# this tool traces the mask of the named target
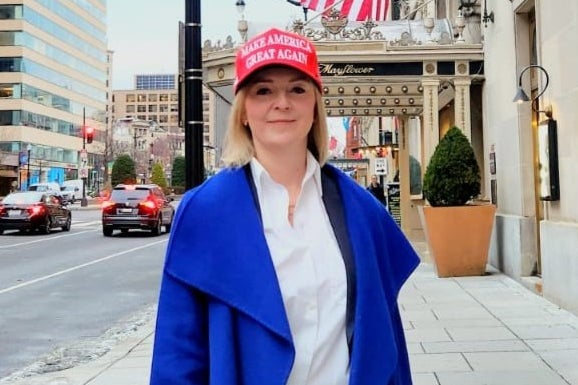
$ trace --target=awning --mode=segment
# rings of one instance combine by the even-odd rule
[[[0,177],[15,178],[19,177],[18,176],[17,172],[13,170],[0,169]]]

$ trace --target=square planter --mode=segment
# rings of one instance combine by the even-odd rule
[[[489,247],[496,209],[494,205],[486,204],[484,205],[473,205],[442,207],[420,206],[420,215],[430,253],[438,276],[443,277],[468,276],[479,276],[485,274],[488,257]]]

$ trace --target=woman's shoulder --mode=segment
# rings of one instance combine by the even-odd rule
[[[227,168],[220,171],[206,180],[200,185],[188,190],[183,196],[180,204],[186,207],[209,204],[215,204],[231,197],[246,181],[244,171],[240,168]]]

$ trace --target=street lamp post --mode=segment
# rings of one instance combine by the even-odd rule
[[[185,179],[185,186],[187,190],[201,184],[204,179],[203,150],[203,118],[202,77],[203,73],[202,66],[201,21],[201,0],[186,0],[185,7],[185,109]]]
[[[30,183],[30,171],[31,155],[31,151],[32,147],[30,143],[27,146],[27,182],[26,189],[28,190]]]
[[[85,155],[86,153],[86,124],[85,109],[83,106],[83,112],[82,135],[82,151]],[[87,177],[83,175],[82,179],[83,183],[82,195],[81,202],[81,207],[85,207],[88,206],[88,203],[86,195],[87,183]],[[87,172],[87,170],[83,167],[85,167],[84,163],[82,166],[85,171],[82,172]]]

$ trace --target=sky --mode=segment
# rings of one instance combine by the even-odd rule
[[[134,88],[134,74],[170,74],[178,72],[178,21],[185,21],[185,0],[107,0],[108,48],[114,52],[113,60],[112,85],[114,90]],[[237,23],[241,16],[235,6],[236,0],[201,0],[201,40],[225,41],[228,35],[232,36],[234,42],[240,42],[240,37],[237,28]],[[249,25],[249,35],[270,26],[285,28],[294,20],[303,18],[302,9],[283,0],[244,0],[246,4],[244,15]]]

